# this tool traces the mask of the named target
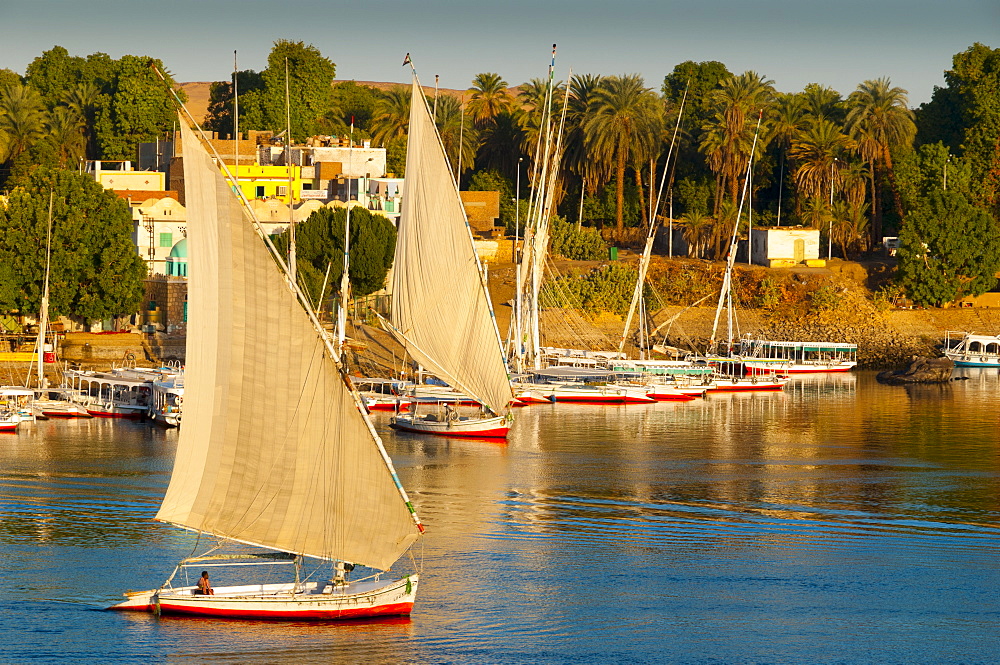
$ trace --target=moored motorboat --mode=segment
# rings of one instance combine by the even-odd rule
[[[970,333],[947,331],[943,351],[944,356],[951,359],[957,367],[1000,367],[1000,335],[981,335]]]

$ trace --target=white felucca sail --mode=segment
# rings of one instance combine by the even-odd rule
[[[513,397],[500,339],[482,271],[458,189],[418,80],[414,73],[412,88],[406,162],[405,200],[399,222],[393,274],[392,329],[411,357],[453,387],[477,400],[497,415],[504,413]]]
[[[299,555],[354,562],[386,571],[418,537],[418,525],[389,459],[335,365],[327,342],[321,337],[220,172],[185,122],[181,122],[190,250],[189,312],[185,414],[169,488],[155,519],[220,537]]]

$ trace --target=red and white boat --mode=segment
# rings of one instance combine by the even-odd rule
[[[322,588],[315,582],[269,583],[214,587],[211,595],[200,594],[197,586],[172,587],[169,580],[161,589],[126,593],[126,600],[109,608],[121,611],[141,611],[161,614],[250,619],[330,621],[409,615],[413,607],[420,576],[414,574],[388,582],[375,578],[352,582],[345,578],[325,583]],[[186,559],[182,566],[188,568],[208,566],[209,557]],[[240,565],[254,565],[243,561]]]
[[[857,344],[826,342],[800,342],[765,340],[756,340],[746,336],[740,340],[739,352],[747,374],[763,374],[772,373],[791,374],[847,372],[857,366]]]
[[[7,432],[9,433],[16,432],[21,421],[19,414],[13,410],[0,410],[0,432]]]
[[[189,293],[189,325],[200,334],[187,336],[184,418],[179,434],[171,479],[155,519],[199,534],[199,542],[211,541],[210,549],[182,561],[162,586],[129,594],[110,609],[231,618],[323,621],[409,614],[413,606],[418,578],[381,579],[424,531],[384,447],[341,366],[329,335],[322,329],[307,297],[289,279],[281,256],[271,244],[261,242],[259,226],[252,226],[233,190],[184,120],[181,125],[191,250],[190,271],[200,281]],[[186,578],[188,569],[220,570],[226,579],[213,593],[199,595]],[[294,574],[277,578],[253,565],[294,565]],[[275,344],[272,321],[282,320],[281,344]],[[356,581],[347,578],[355,566],[371,571]],[[184,585],[173,586],[173,580],[183,570]],[[303,565],[314,567],[302,576]]]
[[[651,384],[646,386],[648,396],[657,401],[692,401],[705,394],[706,390],[704,387],[700,391],[696,391],[692,395],[693,388],[672,384],[658,383],[660,384]]]
[[[768,373],[759,375],[751,375],[742,377],[730,376],[721,376],[713,379],[711,386],[707,388],[707,393],[730,392],[771,391],[781,391],[790,379],[786,376]]]
[[[477,418],[459,415],[457,410],[447,409],[442,416],[437,413],[428,413],[421,415],[410,413],[399,413],[390,420],[390,427],[401,431],[450,437],[487,438],[506,438],[510,427],[509,417],[497,416]]]
[[[654,403],[656,400],[648,395],[645,386],[631,386],[616,384],[593,385],[581,384],[564,384],[554,386],[549,394],[553,401],[557,403],[562,402],[599,404],[643,404]]]
[[[406,167],[408,175],[407,202],[398,221],[398,239],[394,254],[391,310],[389,320],[382,320],[384,328],[405,348],[408,355],[441,383],[419,383],[408,390],[412,411],[395,415],[389,425],[400,431],[451,437],[505,438],[509,429],[511,404],[515,401],[492,305],[462,200],[422,92],[416,86],[412,88]],[[478,412],[464,416],[461,407],[475,407]]]

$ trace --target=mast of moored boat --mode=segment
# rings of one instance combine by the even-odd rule
[[[49,288],[51,249],[52,221],[54,201],[54,189],[50,189],[50,199],[48,211],[47,224],[46,261],[44,277],[43,291],[40,308],[38,339],[36,344],[37,376],[38,388],[43,389],[47,387],[47,382],[44,372],[44,355],[46,332],[48,324],[49,304]]]
[[[714,353],[717,341],[716,337],[718,330],[718,325],[723,307],[728,306],[730,345],[731,347],[732,316],[732,276],[733,266],[735,262],[739,225],[744,205],[746,201],[748,187],[750,182],[750,176],[762,118],[762,110],[759,115],[758,121],[747,167],[747,173],[744,181],[742,194],[727,253],[725,273],[718,303],[713,323],[712,331],[708,348],[709,353]]]

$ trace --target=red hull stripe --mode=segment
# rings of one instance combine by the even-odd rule
[[[696,397],[685,394],[679,395],[666,395],[650,393],[649,397],[657,401],[693,401]]]
[[[142,417],[142,413],[112,413],[88,410],[89,414],[95,417],[112,418],[137,419]]]
[[[405,616],[411,614],[413,603],[400,603],[383,605],[370,608],[356,608],[340,610],[314,610],[260,611],[206,607],[175,606],[161,602],[159,607],[162,614],[207,616],[237,618],[283,620],[294,620],[309,619],[322,621],[345,620],[389,616]]]

